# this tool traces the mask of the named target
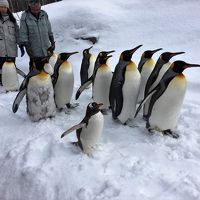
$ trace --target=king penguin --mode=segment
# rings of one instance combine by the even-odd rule
[[[80,148],[81,148],[83,152],[89,155],[91,155],[93,152],[97,143],[101,136],[103,131],[104,122],[104,118],[100,110],[100,108],[102,105],[102,103],[99,103],[93,102],[88,104],[85,117],[83,119],[80,123],[72,127],[66,131],[61,135],[61,139],[62,138],[71,132],[75,130],[77,130],[76,131],[78,142],[73,143],[76,144],[78,144]]]
[[[12,109],[14,113],[17,112],[20,103],[25,95],[26,94],[27,111],[30,118],[33,122],[40,121],[38,120],[50,117],[54,117],[56,113],[56,108],[54,100],[54,92],[51,77],[52,73],[53,75],[53,70],[52,66],[48,63],[48,58],[44,57],[40,57],[42,58],[34,58],[34,69],[30,71],[22,83],[20,87],[20,90],[15,99],[13,104]]]
[[[184,52],[174,52],[176,53],[169,52],[165,52],[161,54],[157,61],[155,66],[146,83],[144,94],[144,98],[146,97],[147,93],[157,85],[160,81],[164,74],[169,68],[171,64],[170,59],[175,56],[181,54],[186,53]],[[148,110],[150,99],[148,99],[144,105],[143,113],[143,117],[145,121]]]
[[[82,85],[90,78],[92,74],[94,69],[94,65],[95,59],[94,55],[89,52],[90,50],[93,46],[89,47],[91,48],[85,49],[83,51],[83,56],[81,65],[80,74],[81,85]],[[89,88],[89,87],[90,86],[86,87]]]
[[[63,53],[59,54],[58,59],[55,65],[54,69],[54,73],[52,77],[53,87],[54,85],[55,101],[56,105],[58,109],[61,109],[65,107],[66,106],[69,108],[73,108],[79,105],[77,104],[70,104],[74,86],[74,75],[72,66],[68,59],[71,55],[78,53],[79,52],[72,52],[70,53]]]
[[[186,63],[183,61],[175,61],[165,73],[157,86],[147,94],[146,98],[143,100],[138,108],[135,117],[141,108],[142,105],[147,99],[151,97],[150,103],[147,116],[147,120],[146,127],[150,132],[153,130],[161,131],[164,135],[169,135],[175,138],[177,138],[180,136],[176,133],[172,132],[171,128],[172,130],[176,127],[181,108],[185,94],[187,83],[186,79],[182,72],[187,68],[196,67],[200,67],[200,65]]]
[[[110,89],[109,99],[112,112],[113,119],[117,119],[118,118],[122,124],[126,124],[127,121],[134,116],[136,107],[137,99],[138,97],[141,78],[140,72],[138,70],[136,64],[132,61],[131,60],[133,54],[136,50],[142,46],[143,45],[140,45],[130,50],[126,50],[121,53],[119,61],[115,68],[111,84]]]
[[[26,74],[22,71],[16,67],[15,63],[14,58],[10,58],[8,57],[4,63],[2,67],[2,72],[1,70],[2,78],[2,84],[5,90],[8,91],[17,91],[19,88],[19,82],[18,78],[17,73],[21,75],[24,79],[26,76]]]
[[[97,70],[96,75],[94,79],[93,88],[93,100],[96,102],[100,102],[104,104],[101,107],[103,114],[106,114],[110,107],[109,98],[110,85],[111,83],[113,73],[112,72],[111,68],[108,66],[107,61],[113,55],[109,55],[100,57],[99,58],[99,66]]]
[[[80,86],[76,93],[75,98],[77,100],[83,91],[92,83],[92,86],[94,83],[94,82],[98,68],[100,67],[99,59],[104,57],[106,58],[109,54],[115,52],[114,50],[110,51],[103,51],[99,53],[96,59],[94,66],[93,74],[90,77],[84,84]],[[93,94],[94,90],[93,92],[93,87],[92,88],[92,96],[93,98]]]
[[[138,65],[138,69],[141,75],[141,81],[139,93],[138,100],[139,103],[144,97],[144,92],[146,84],[147,81],[151,73],[152,72],[155,65],[155,63],[153,59],[152,58],[153,54],[163,49],[161,48],[154,50],[148,50],[143,53],[141,57],[140,61]]]

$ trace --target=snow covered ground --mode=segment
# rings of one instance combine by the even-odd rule
[[[131,200],[200,200],[200,125],[199,121],[200,115],[200,69],[189,69],[184,72],[188,80],[188,89],[179,120],[177,130],[181,137],[177,140],[157,134],[150,135],[145,128],[145,124],[140,115],[134,123],[138,126],[134,128],[121,125],[113,121],[110,114],[105,116],[105,124],[102,138],[93,155],[89,157],[69,143],[77,139],[74,132],[62,139],[60,137],[65,130],[80,122],[84,116],[86,107],[91,100],[91,90],[84,92],[79,99],[80,106],[73,110],[68,115],[63,112],[58,112],[55,118],[32,123],[28,117],[26,111],[25,98],[22,102],[16,114],[12,113],[11,107],[17,92],[6,93],[1,86],[0,91],[0,200]],[[63,0],[63,1],[42,7],[49,15],[55,35],[57,52],[66,52],[79,51],[79,53],[69,58],[74,68],[75,80],[74,94],[80,85],[79,73],[82,56],[82,50],[92,45],[87,41],[79,40],[74,38],[95,36],[99,40],[90,51],[96,56],[101,50],[116,50],[109,62],[113,70],[119,58],[120,53],[124,50],[133,48],[143,43],[143,46],[133,55],[133,59],[137,64],[143,51],[150,49],[163,48],[163,51],[185,51],[186,53],[175,57],[171,60],[181,59],[187,62],[200,64],[200,11],[200,5],[198,0],[159,0],[83,0]],[[28,73],[28,57],[17,58],[17,66]],[[156,60],[161,52],[152,56]]]

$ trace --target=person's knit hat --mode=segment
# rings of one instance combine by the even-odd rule
[[[9,2],[6,0],[0,0],[0,6],[9,8]]]
[[[36,3],[40,3],[40,0],[28,0],[28,4],[31,5]]]

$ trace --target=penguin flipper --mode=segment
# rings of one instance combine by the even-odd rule
[[[93,80],[91,76],[83,85],[79,87],[78,91],[76,92],[75,99],[77,100],[83,91],[84,90],[91,84]]]
[[[136,118],[136,117],[143,106],[150,97],[157,91],[157,87],[156,87],[152,90],[151,90],[141,102],[136,111],[134,118]]]
[[[75,125],[69,129],[64,132],[61,136],[61,138],[62,138],[70,133],[75,130],[82,128],[86,126],[86,123],[80,123],[76,125]]]
[[[16,113],[18,109],[19,105],[21,102],[26,93],[26,88],[22,90],[17,94],[17,95],[14,101],[12,108],[13,113]]]
[[[21,70],[16,67],[17,73],[23,77],[26,78],[26,74]]]

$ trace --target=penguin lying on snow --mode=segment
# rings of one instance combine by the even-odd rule
[[[57,108],[61,109],[65,107],[66,106],[69,108],[73,108],[79,105],[78,103],[76,104],[72,104],[70,103],[73,91],[74,85],[74,78],[73,69],[71,65],[67,60],[71,55],[78,53],[79,52],[74,52],[70,53],[62,53],[58,55],[58,59],[55,65],[54,69],[54,73],[52,76],[52,80],[54,88],[55,97],[55,101]]]
[[[85,49],[83,51],[83,56],[81,65],[80,74],[81,85],[83,85],[91,76],[93,72],[94,68],[94,62],[95,62],[93,54],[92,54],[88,51],[94,46],[89,47],[91,48]],[[86,87],[89,88],[89,87],[90,86]]]
[[[143,100],[137,110],[135,117],[136,117],[140,109],[147,99],[151,97],[148,111],[146,127],[149,131],[154,130],[161,131],[163,134],[171,136],[178,139],[179,135],[171,131],[171,129],[175,128],[177,124],[178,117],[180,112],[184,97],[187,85],[186,77],[181,73],[186,69],[192,67],[200,67],[200,65],[192,64],[185,63],[184,61],[175,61],[166,72],[162,78],[157,86],[151,90]]]
[[[100,57],[107,57],[110,53],[114,52],[114,50],[112,51],[103,51],[99,53],[96,59],[94,66],[94,68],[92,76],[82,85],[81,85],[76,93],[75,98],[77,100],[81,94],[91,83],[94,84],[94,82],[98,68],[100,67],[100,65],[99,61]],[[93,94],[93,89],[92,92]],[[92,96],[93,98],[93,95]]]
[[[144,95],[145,98],[147,94],[147,93],[158,84],[161,79],[166,71],[167,71],[171,64],[170,61],[171,58],[177,55],[185,53],[186,52],[177,52],[173,53],[169,52],[166,52],[162,53],[157,61],[155,66],[146,83]],[[146,121],[146,117],[148,110],[150,99],[148,99],[144,105],[143,113],[143,117]]]
[[[155,63],[153,59],[152,58],[153,54],[163,49],[161,48],[154,50],[148,50],[143,53],[141,57],[140,61],[138,65],[138,69],[141,74],[141,81],[139,93],[138,100],[139,103],[144,97],[144,92],[146,84],[147,81],[155,65]]]
[[[17,112],[20,103],[25,95],[26,94],[27,111],[31,120],[35,122],[35,121],[39,121],[41,119],[55,116],[56,112],[56,109],[54,99],[54,94],[53,87],[50,74],[53,74],[53,69],[49,63],[47,58],[41,57],[43,58],[35,58],[34,61],[35,68],[31,71],[29,73],[26,77],[22,83],[20,87],[20,90],[15,99],[13,104],[12,109],[14,113]]]
[[[2,75],[2,84],[6,91],[17,91],[19,88],[19,82],[18,78],[17,73],[23,77],[24,77],[25,79],[26,75],[24,72],[17,68],[13,59],[8,57],[4,63],[0,72]]]
[[[123,51],[120,56],[119,62],[115,68],[111,84],[110,89],[109,99],[112,112],[113,119],[119,119],[121,123],[125,124],[128,120],[129,119],[134,116],[135,113],[137,100],[139,91],[140,83],[140,78],[141,80],[140,74],[137,68],[135,63],[131,60],[133,54],[136,50],[142,46],[143,45],[140,45],[130,50]]]
[[[80,123],[72,127],[66,131],[61,135],[61,139],[62,138],[71,132],[75,130],[77,130],[76,131],[78,142],[72,143],[74,144],[78,144],[78,145],[82,150],[85,153],[90,155],[94,150],[97,143],[102,133],[103,129],[104,122],[104,118],[100,110],[100,108],[102,105],[102,103],[99,103],[93,102],[88,104],[85,117],[83,119]]]

